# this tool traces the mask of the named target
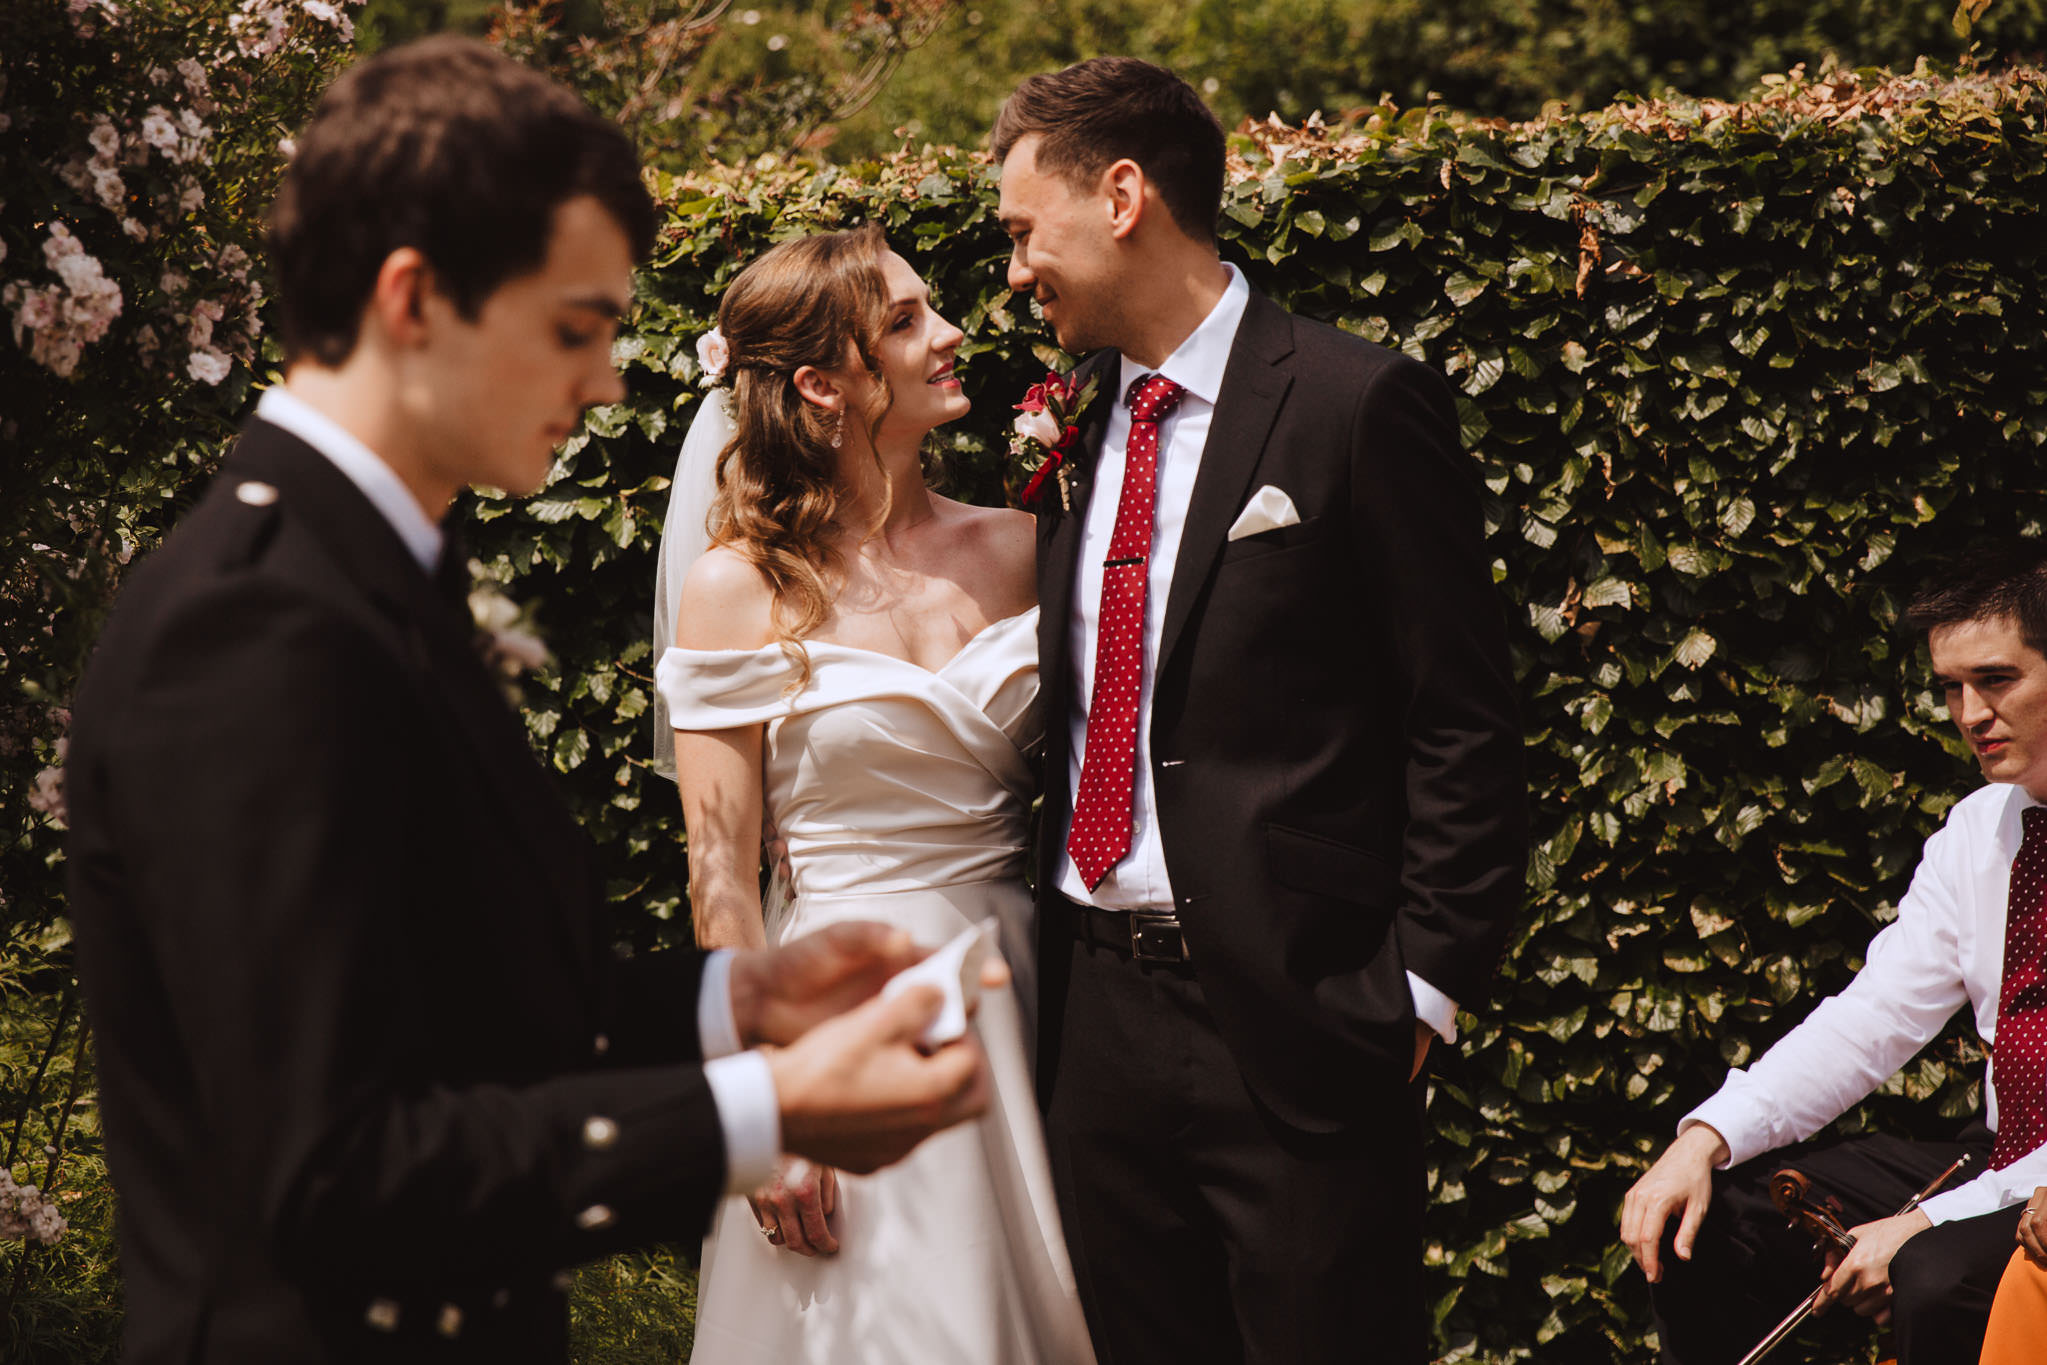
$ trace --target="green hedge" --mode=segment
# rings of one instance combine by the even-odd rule
[[[1525,917],[1498,987],[1440,1073],[1431,1102],[1431,1288],[1444,1351],[1492,1360],[1645,1360],[1646,1295],[1613,1243],[1618,1199],[1687,1108],[1845,979],[1903,887],[1921,841],[1974,779],[1895,615],[1920,563],[1981,533],[2042,529],[2047,379],[2042,333],[2043,78],[2024,71],[2003,79],[1932,77],[1775,84],[1749,106],[1625,105],[1581,118],[1511,127],[1389,109],[1343,137],[1266,127],[1240,139],[1224,221],[1225,252],[1283,304],[1403,349],[1448,373],[1490,494],[1486,516],[1524,700],[1538,842]],[[685,938],[684,861],[673,789],[644,769],[650,684],[644,620],[668,473],[697,399],[693,345],[733,272],[775,239],[878,218],[968,335],[961,366],[975,413],[939,436],[958,488],[996,497],[1007,407],[1056,353],[1004,285],[991,170],[980,157],[926,151],[816,176],[772,171],[662,184],[668,222],[635,330],[621,342],[632,398],[596,415],[536,502],[478,504],[474,538],[514,597],[534,599],[560,665],[540,676],[532,724],[608,856],[612,888],[636,943]],[[1975,1052],[1957,1030],[1853,1121],[1909,1128],[1977,1104]]]
[[[1237,139],[1224,250],[1281,303],[1410,352],[1448,373],[1489,491],[1486,517],[1525,706],[1538,843],[1526,913],[1493,1000],[1476,1006],[1457,1054],[1441,1058],[1431,1100],[1431,1293],[1443,1350],[1455,1360],[1646,1361],[1646,1295],[1613,1243],[1618,1199],[1685,1110],[1845,979],[1903,887],[1920,842],[1974,779],[1895,615],[1919,564],[1984,532],[2041,531],[2047,436],[2039,208],[2047,181],[2047,79],[2023,70],[2001,78],[1924,76],[1778,83],[1747,106],[1634,104],[1520,127],[1386,108],[1343,135],[1262,127]],[[531,604],[558,661],[528,679],[529,725],[604,854],[622,937],[638,947],[688,940],[682,835],[672,786],[646,769],[652,664],[645,639],[656,543],[676,448],[699,400],[692,345],[733,272],[775,239],[864,218],[880,219],[968,335],[961,367],[975,413],[939,436],[955,488],[997,498],[1008,405],[1057,353],[1005,288],[991,168],[974,156],[928,150],[818,174],[762,167],[660,185],[668,221],[634,327],[620,343],[632,396],[593,416],[537,499],[472,503],[470,540],[509,596]],[[1849,1122],[1912,1130],[1977,1104],[1976,1051],[1959,1028]],[[44,826],[27,846],[54,860],[58,836]]]

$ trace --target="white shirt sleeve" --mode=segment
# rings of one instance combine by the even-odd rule
[[[2027,1201],[2036,1188],[2047,1184],[2047,1146],[2042,1146],[2001,1169],[1986,1171],[1923,1202],[1920,1209],[1936,1224],[1983,1215]]]
[[[1964,882],[1954,864],[1967,855],[1965,842],[1943,826],[1929,840],[1896,919],[1872,940],[1865,966],[1842,992],[1824,1001],[1747,1070],[1733,1069],[1719,1092],[1680,1121],[1680,1134],[1696,1123],[1707,1123],[1726,1139],[1730,1166],[1785,1145],[1809,1138],[1871,1092],[1933,1038],[1968,997],[1957,930],[1960,905],[1955,889]]]
[[[774,1175],[780,1156],[779,1100],[766,1059],[760,1052],[743,1050],[730,996],[731,950],[715,950],[708,955],[701,980],[698,1007],[699,1034],[706,1062],[704,1069],[718,1115],[727,1157],[727,1193],[748,1193],[766,1183]]]
[[[731,1001],[730,980],[733,952],[729,949],[717,949],[708,953],[701,978],[697,1015],[700,1040],[704,1057],[708,1061],[738,1053],[743,1047]]]
[[[1456,1040],[1456,1015],[1459,1008],[1454,1001],[1413,972],[1409,970],[1406,975],[1416,1018],[1431,1029],[1445,1044],[1454,1044]]]

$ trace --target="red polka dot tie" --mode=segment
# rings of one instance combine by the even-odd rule
[[[1098,616],[1094,680],[1086,724],[1083,766],[1067,850],[1090,891],[1129,850],[1132,837],[1136,737],[1141,688],[1149,556],[1154,530],[1159,424],[1185,392],[1177,383],[1157,375],[1143,375],[1133,382],[1126,398],[1132,413],[1123,483],[1104,572]]]
[[[2034,806],[2022,811],[2024,837],[2011,869],[2003,972],[1991,1059],[1998,1106],[1998,1122],[1991,1162],[1997,1170],[2032,1152],[2047,1136],[2047,807]]]

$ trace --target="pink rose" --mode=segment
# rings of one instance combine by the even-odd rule
[[[49,327],[56,319],[57,292],[48,288],[28,291],[22,295],[20,304],[16,307],[14,315],[17,328],[35,331]]]
[[[63,770],[61,766],[46,767],[35,776],[33,788],[28,795],[28,802],[31,808],[47,817],[60,826],[65,825],[68,815],[63,788]]]
[[[188,373],[193,380],[215,387],[226,378],[230,371],[230,361],[217,350],[202,349],[193,351],[188,360]]]
[[[177,128],[168,111],[161,106],[152,106],[146,113],[141,130],[143,140],[150,146],[167,155],[174,153],[179,141]]]
[[[96,167],[91,172],[94,193],[102,207],[110,211],[118,211],[123,205],[126,195],[125,186],[117,171]]]
[[[730,362],[730,348],[721,331],[715,328],[697,338],[696,354],[706,382],[714,383],[722,378]]]
[[[1041,406],[1037,409],[1023,411],[1014,421],[1013,428],[1017,436],[1027,441],[1035,441],[1048,450],[1057,445],[1063,434],[1061,424]]]

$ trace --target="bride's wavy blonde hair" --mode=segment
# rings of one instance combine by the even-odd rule
[[[718,325],[728,347],[734,436],[717,459],[717,485],[710,520],[713,541],[744,554],[767,579],[772,589],[775,636],[798,670],[797,688],[809,682],[810,663],[799,642],[827,619],[843,564],[830,539],[844,502],[835,481],[834,417],[803,398],[794,383],[794,372],[805,366],[831,371],[855,358],[877,385],[868,411],[848,414],[848,422],[862,422],[871,441],[894,398],[876,356],[890,302],[882,264],[889,247],[879,225],[800,238],[775,246],[739,274],[721,300]]]

